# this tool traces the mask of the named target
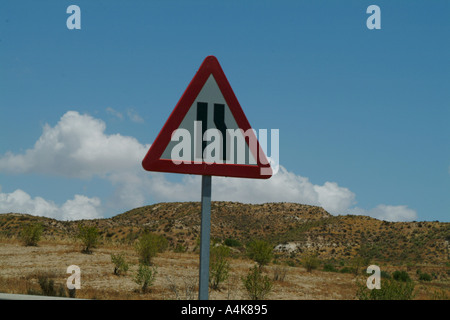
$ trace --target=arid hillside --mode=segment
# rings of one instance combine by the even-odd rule
[[[294,261],[304,253],[315,253],[320,259],[338,261],[350,259],[358,255],[376,262],[388,262],[392,264],[405,264],[426,263],[434,265],[442,265],[449,262],[450,223],[434,222],[387,222],[364,216],[345,215],[341,216],[333,216],[320,207],[291,203],[270,203],[254,205],[231,202],[213,202],[211,212],[211,238],[218,242],[230,239],[241,244],[236,246],[237,251],[252,239],[262,239],[271,243],[279,254]],[[198,246],[200,227],[200,202],[180,202],[176,203],[161,203],[134,209],[107,219],[100,219],[81,221],[59,221],[47,218],[14,213],[0,214],[0,237],[17,237],[21,229],[27,224],[39,222],[44,226],[43,236],[47,239],[74,239],[79,223],[98,226],[104,243],[118,242],[130,244],[145,230],[160,234],[169,240],[170,247],[192,251]]]
[[[231,260],[231,275],[221,289],[211,293],[213,299],[246,299],[241,279],[254,263],[246,255],[247,244],[254,239],[264,240],[273,246],[274,259],[264,271],[277,280],[270,299],[354,299],[358,281],[365,281],[365,269],[369,263],[379,265],[383,271],[405,270],[417,281],[425,272],[433,278],[429,281],[419,283],[416,298],[447,297],[450,293],[450,268],[449,257],[450,223],[434,222],[387,222],[364,216],[333,216],[320,207],[290,203],[270,203],[253,205],[230,202],[213,202],[211,216],[211,237],[213,245],[220,243],[229,246],[232,251]],[[72,264],[79,265],[83,272],[83,289],[77,293],[78,297],[107,299],[194,299],[198,273],[198,249],[200,229],[200,202],[181,202],[176,203],[161,203],[134,209],[107,219],[63,221],[17,213],[0,214],[0,292],[25,293],[39,290],[38,279],[51,278],[63,285],[66,276],[65,269]],[[137,269],[138,257],[134,249],[135,242],[145,230],[161,235],[168,240],[168,249],[156,257],[155,262],[159,269],[157,279],[150,295],[143,296],[137,291],[132,274]],[[93,254],[83,254],[77,236],[79,224],[95,226],[99,231],[101,240]],[[20,233],[26,226],[36,224],[43,225],[42,238],[38,246],[25,247],[20,240]],[[129,275],[117,277],[113,273],[111,254],[122,252],[131,264]],[[315,255],[320,263],[312,274],[305,271],[303,258]],[[185,296],[189,286],[190,296]]]

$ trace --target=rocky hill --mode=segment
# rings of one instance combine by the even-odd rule
[[[245,244],[253,239],[262,239],[271,243],[280,258],[298,259],[305,253],[316,253],[321,259],[339,261],[351,259],[358,255],[373,261],[383,261],[395,264],[419,263],[437,265],[449,264],[450,223],[436,222],[387,222],[364,216],[333,216],[320,207],[291,203],[270,203],[254,205],[231,202],[213,202],[211,210],[211,238],[215,241],[226,241],[232,243],[237,253],[244,251]],[[178,202],[176,203],[161,203],[134,209],[107,219],[71,221],[63,221],[17,213],[0,214],[0,237],[17,237],[24,226],[31,223],[41,223],[44,228],[44,238],[48,240],[72,239],[76,236],[78,224],[82,223],[97,226],[104,242],[132,243],[145,230],[160,234],[167,238],[172,249],[185,250],[195,250],[200,232],[200,202]]]

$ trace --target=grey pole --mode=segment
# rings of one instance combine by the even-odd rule
[[[207,176],[203,175],[202,178],[201,201],[201,227],[200,250],[200,257],[199,280],[199,300],[208,300],[209,296],[208,289],[209,291],[209,269],[210,247],[210,237],[211,215],[211,176]]]

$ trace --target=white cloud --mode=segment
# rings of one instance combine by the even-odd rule
[[[0,193],[0,213],[7,213],[11,212],[18,213],[25,213],[38,216],[43,216],[60,220],[71,220],[86,219],[101,218],[101,201],[97,198],[90,198],[80,195],[75,195],[74,199],[68,200],[61,206],[56,205],[53,201],[46,200],[41,197],[32,198],[29,194],[19,189],[18,189],[11,193]]]
[[[333,214],[346,214],[351,206],[355,204],[355,194],[348,189],[343,187],[339,187],[336,182],[325,182],[323,186],[314,185],[314,189],[318,194],[318,199],[320,204],[324,209]]]
[[[141,166],[141,162],[149,147],[140,143],[134,138],[118,134],[110,135],[105,134],[105,123],[88,115],[82,115],[74,111],[69,111],[61,117],[60,121],[53,127],[47,124],[43,127],[43,133],[33,147],[20,154],[7,153],[0,157],[0,173],[36,173],[54,175],[72,178],[89,178],[95,176],[108,181],[115,189],[110,198],[103,202],[103,206],[112,210],[116,215],[121,208],[129,209],[144,205],[150,200],[157,201],[200,201],[200,176],[184,175],[179,182],[168,181],[167,175],[160,173],[145,172]],[[322,185],[313,184],[306,178],[289,171],[280,165],[278,173],[267,180],[213,177],[212,200],[233,201],[248,203],[281,202],[293,202],[320,206],[332,214],[362,214],[393,221],[404,220],[414,220],[418,214],[406,206],[391,206],[382,204],[370,210],[364,210],[355,206],[355,194],[347,188],[340,186],[335,182],[326,182]],[[0,193],[0,211],[18,211],[66,219],[79,219],[100,216],[102,202],[97,198],[90,198],[80,195],[76,195],[59,207],[54,202],[38,197],[32,198],[21,189],[9,194]]]
[[[74,111],[70,111],[63,115],[59,122],[53,128],[46,124],[43,129],[43,133],[32,149],[28,149],[25,153],[16,155],[9,152],[0,158],[0,172],[27,173],[41,173],[68,177],[87,178],[95,175],[102,176],[112,172],[129,169],[135,167],[140,163],[148,148],[138,142],[135,138],[123,136],[119,134],[111,135],[105,135],[105,123],[88,115],[82,115]]]
[[[68,200],[62,205],[60,210],[61,214],[63,220],[73,220],[86,219],[101,218],[101,203],[100,199],[96,198],[89,198],[85,196],[81,195],[75,195],[73,200]]]
[[[322,186],[311,183],[308,178],[300,176],[288,171],[282,166],[280,166],[278,173],[269,179],[250,179],[215,177],[212,178],[212,200],[217,201],[236,201],[246,203],[283,202],[294,202],[306,204],[322,206],[324,209],[333,214],[345,214],[347,209],[354,204],[355,194],[346,188],[340,187],[337,183],[331,182],[327,182]],[[200,177],[187,176],[179,183],[159,180],[151,185],[153,194],[157,196],[160,201],[170,201],[170,199],[177,199],[175,201],[183,201],[200,199],[200,188],[201,184]]]
[[[405,205],[400,205],[396,206],[380,204],[376,207],[370,210],[369,210],[368,214],[373,217],[379,219],[389,221],[411,221],[417,219],[417,214],[415,210],[410,209]]]
[[[369,210],[364,209],[357,207],[353,208],[349,208],[348,212],[349,214],[369,216],[380,220],[391,221],[412,221],[417,220],[418,216],[416,211],[407,207],[406,205],[389,205],[381,204]]]

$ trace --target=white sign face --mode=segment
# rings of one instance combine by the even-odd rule
[[[247,144],[245,140],[246,133],[240,129],[215,80],[213,75],[211,74],[183,119],[178,129],[173,132],[172,139],[162,154],[161,159],[167,159],[176,162],[198,162],[254,165],[256,161],[249,149],[248,142],[250,145],[254,142],[249,139]]]

